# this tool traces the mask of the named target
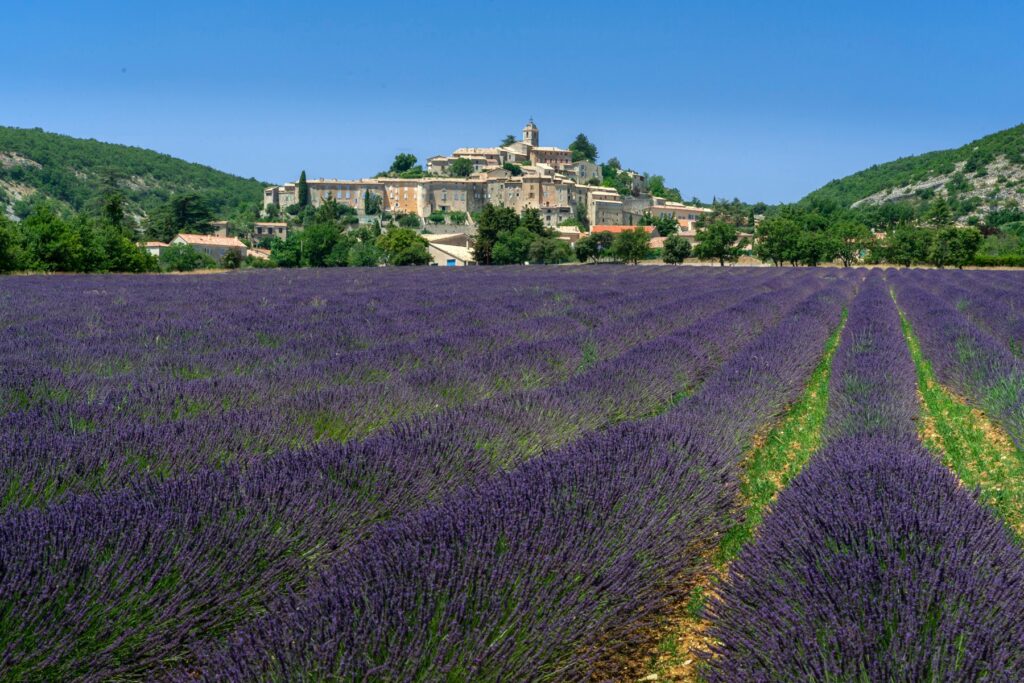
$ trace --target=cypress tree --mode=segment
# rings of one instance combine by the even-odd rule
[[[303,170],[300,175],[298,183],[298,202],[301,207],[305,207],[309,205],[309,191],[305,171]]]

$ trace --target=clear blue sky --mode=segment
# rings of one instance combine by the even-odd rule
[[[791,201],[833,178],[895,157],[954,146],[1024,121],[1024,4],[1018,0],[976,1],[604,2],[487,2],[317,2],[65,2],[4,0],[0,58],[5,74],[0,103],[0,123],[147,147],[238,174],[276,182],[295,179],[302,168],[312,177],[362,177],[387,167],[395,153],[408,150],[422,159],[464,145],[490,145],[519,130],[531,115],[540,127],[542,144],[564,145],[584,130],[605,158],[617,155],[626,167],[664,175],[688,197],[737,196],[750,201]]]

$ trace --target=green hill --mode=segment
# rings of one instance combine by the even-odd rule
[[[96,211],[105,194],[115,190],[125,197],[128,211],[138,217],[143,217],[174,194],[195,193],[205,198],[217,215],[227,215],[241,206],[258,204],[262,199],[263,183],[254,179],[246,179],[142,148],[75,138],[34,129],[0,127],[0,214],[24,214],[33,202],[41,198],[49,198],[78,211]]]
[[[956,149],[931,152],[876,165],[841,179],[831,181],[801,200],[806,203],[837,203],[844,207],[902,201],[918,203],[942,196],[959,209],[958,216],[978,215],[1012,206],[1024,207],[1024,124],[981,138]]]

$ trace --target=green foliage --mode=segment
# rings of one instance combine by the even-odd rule
[[[836,257],[840,258],[844,267],[848,267],[864,254],[873,244],[874,240],[870,229],[864,224],[851,219],[841,219],[828,228],[831,254],[829,260]]]
[[[954,172],[956,163],[965,162],[963,173],[981,173],[990,161],[1001,154],[1018,164],[1024,151],[1024,124],[984,137],[957,149],[932,152],[900,159],[884,164],[876,165],[842,179],[834,180],[807,196],[803,202],[815,199],[830,199],[847,208],[858,200],[886,189],[905,186],[937,176]]]
[[[931,250],[932,232],[916,225],[908,224],[898,227],[887,235],[882,248],[883,259],[889,262],[907,267],[915,263],[926,261]]]
[[[15,153],[31,161],[0,168],[0,179],[21,183],[37,190],[37,201],[49,198],[64,206],[101,217],[106,196],[116,193],[121,196],[125,216],[150,213],[175,194],[199,194],[215,214],[224,215],[241,206],[260,206],[264,184],[254,179],[245,179],[145,149],[74,138],[33,129],[0,127],[0,151]],[[20,218],[29,215],[31,207]]]
[[[214,268],[217,264],[212,258],[195,250],[190,244],[170,244],[161,250],[159,265],[164,271],[189,272],[199,269]]]
[[[439,210],[431,211],[426,220],[430,223],[436,225],[441,224],[445,222],[446,218],[445,212]]]
[[[503,168],[511,173],[512,176],[522,176],[523,171],[521,166],[511,162],[506,162],[503,164]]]
[[[1000,233],[985,237],[980,246],[977,256],[998,258],[1010,256],[1024,256],[1024,243],[1017,235],[1009,233]]]
[[[297,185],[297,202],[299,207],[304,208],[310,204],[310,197],[308,184],[305,170],[302,170]]]
[[[642,226],[631,230],[625,230],[615,236],[611,248],[611,254],[615,259],[629,263],[636,264],[641,260],[647,258],[650,250],[650,236]]]
[[[470,159],[462,158],[458,158],[451,162],[448,167],[448,171],[451,176],[458,177],[468,177],[474,172],[474,164]]]
[[[924,221],[933,227],[940,228],[947,226],[952,222],[952,214],[948,204],[945,199],[941,197],[930,204],[923,218]]]
[[[585,262],[589,261],[596,262],[603,259],[612,258],[613,254],[611,249],[614,241],[614,236],[612,233],[602,232],[600,233],[592,233],[580,238],[575,245],[575,250],[577,258],[580,262]]]
[[[20,243],[21,239],[19,232],[14,225],[0,213],[0,273],[7,273],[25,268],[26,259]]]
[[[489,222],[486,239],[490,239],[491,222],[499,226],[493,240],[491,251],[491,262],[495,264],[520,264],[531,260],[531,248],[536,241],[554,237],[552,233],[544,224],[538,209],[527,209],[517,218],[510,208],[511,216],[504,211],[504,207],[498,207],[492,213],[481,217]],[[537,245],[536,250],[544,257],[556,257],[560,252],[558,247],[548,244]],[[480,247],[481,233],[478,229],[476,248]]]
[[[461,211],[452,211],[448,213],[448,219],[451,224],[456,225],[463,225],[467,223],[468,219],[468,213]]]
[[[519,227],[519,218],[513,209],[488,203],[479,213],[476,218],[477,228],[477,236],[474,248],[474,258],[479,264],[486,265],[492,263],[492,252],[499,236],[504,233],[510,233]]]
[[[941,268],[946,265],[951,265],[960,268],[974,261],[975,256],[981,244],[982,237],[980,232],[974,228],[962,228],[948,227],[940,230],[935,234],[929,254],[929,261],[937,267]]]
[[[201,196],[194,194],[185,194],[172,197],[164,204],[154,210],[144,223],[145,234],[152,239],[168,243],[178,232],[208,234],[212,231],[209,224],[213,217],[213,211]]]
[[[657,175],[652,175],[647,178],[647,186],[648,192],[654,196],[665,198],[670,201],[681,202],[683,201],[680,191],[676,188],[670,188],[665,186],[665,180],[663,176]]]
[[[616,189],[620,195],[626,196],[632,193],[632,178],[627,172],[618,170],[609,163],[601,166],[602,172],[601,186]]]
[[[379,265],[383,255],[373,242],[365,241],[360,241],[353,245],[348,252],[347,259],[349,266],[358,267],[370,267]]]
[[[391,173],[400,174],[413,168],[417,161],[417,159],[414,155],[407,153],[398,153],[395,157],[393,162],[390,167],[389,172]]]
[[[679,234],[674,234],[667,237],[665,240],[663,252],[663,260],[667,263],[672,264],[681,263],[692,254],[692,246],[688,240]]]
[[[502,140],[500,144],[501,147],[505,147],[509,146],[513,144],[517,141],[514,135],[508,133]]]
[[[590,230],[590,223],[586,203],[581,201],[576,203],[573,208],[573,217],[578,224],[581,230],[586,232]]]
[[[541,237],[535,239],[530,243],[528,251],[528,259],[530,263],[549,264],[567,263],[573,259],[573,251],[568,242],[554,237]]]
[[[755,230],[757,241],[754,248],[754,255],[762,261],[771,261],[774,265],[779,266],[786,262],[795,263],[800,260],[800,239],[802,232],[800,225],[793,218],[781,215],[766,217]]]
[[[678,223],[676,219],[671,216],[662,216],[654,217],[648,212],[644,212],[638,224],[642,226],[655,226],[659,236],[667,237],[678,233]]]
[[[243,261],[242,257],[238,251],[234,250],[228,250],[222,257],[220,263],[220,267],[227,269],[236,269],[240,267]]]
[[[694,254],[698,259],[718,260],[720,265],[724,266],[726,262],[736,262],[743,251],[736,243],[738,238],[737,230],[733,226],[721,221],[716,221],[706,228],[698,230],[696,236],[697,244],[694,250]]]
[[[382,206],[382,196],[367,190],[364,194],[364,213],[367,215],[375,215],[380,213]]]
[[[131,230],[80,214],[61,215],[52,203],[43,200],[21,223],[12,223],[0,217],[0,273],[16,270],[33,270],[53,272],[149,272],[157,270],[157,259],[133,243]]]
[[[418,215],[412,213],[408,213],[398,216],[397,222],[400,227],[411,229],[418,229],[422,226],[422,222]]]
[[[382,255],[385,263],[396,266],[411,265],[424,265],[430,263],[431,259],[427,247],[428,242],[412,229],[399,227],[390,229],[384,234],[377,238],[376,245]]]
[[[568,147],[572,152],[572,161],[586,160],[595,163],[598,155],[597,147],[589,141],[585,134],[579,133],[574,140]]]

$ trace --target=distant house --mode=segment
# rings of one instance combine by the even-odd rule
[[[267,238],[276,237],[286,241],[288,234],[288,224],[285,222],[255,222],[253,225],[252,233],[253,241],[258,242]]]
[[[247,246],[235,237],[223,237],[212,235],[207,235],[180,233],[171,240],[171,244],[185,244],[189,245],[199,252],[207,255],[219,262],[229,250],[236,252],[242,260],[247,256]]]
[[[614,225],[594,225],[591,230],[592,233],[600,233],[604,232],[616,234],[633,230],[641,226],[648,234],[652,234],[655,230],[654,226]]]
[[[160,257],[163,248],[169,246],[165,243],[157,241],[147,241],[141,247],[150,254],[158,258]]]
[[[467,247],[428,242],[428,250],[433,260],[433,265],[444,266],[463,266],[475,264],[472,250]]]
[[[270,260],[271,256],[271,250],[262,248],[249,248],[247,251],[248,255],[256,259],[261,260]]]

